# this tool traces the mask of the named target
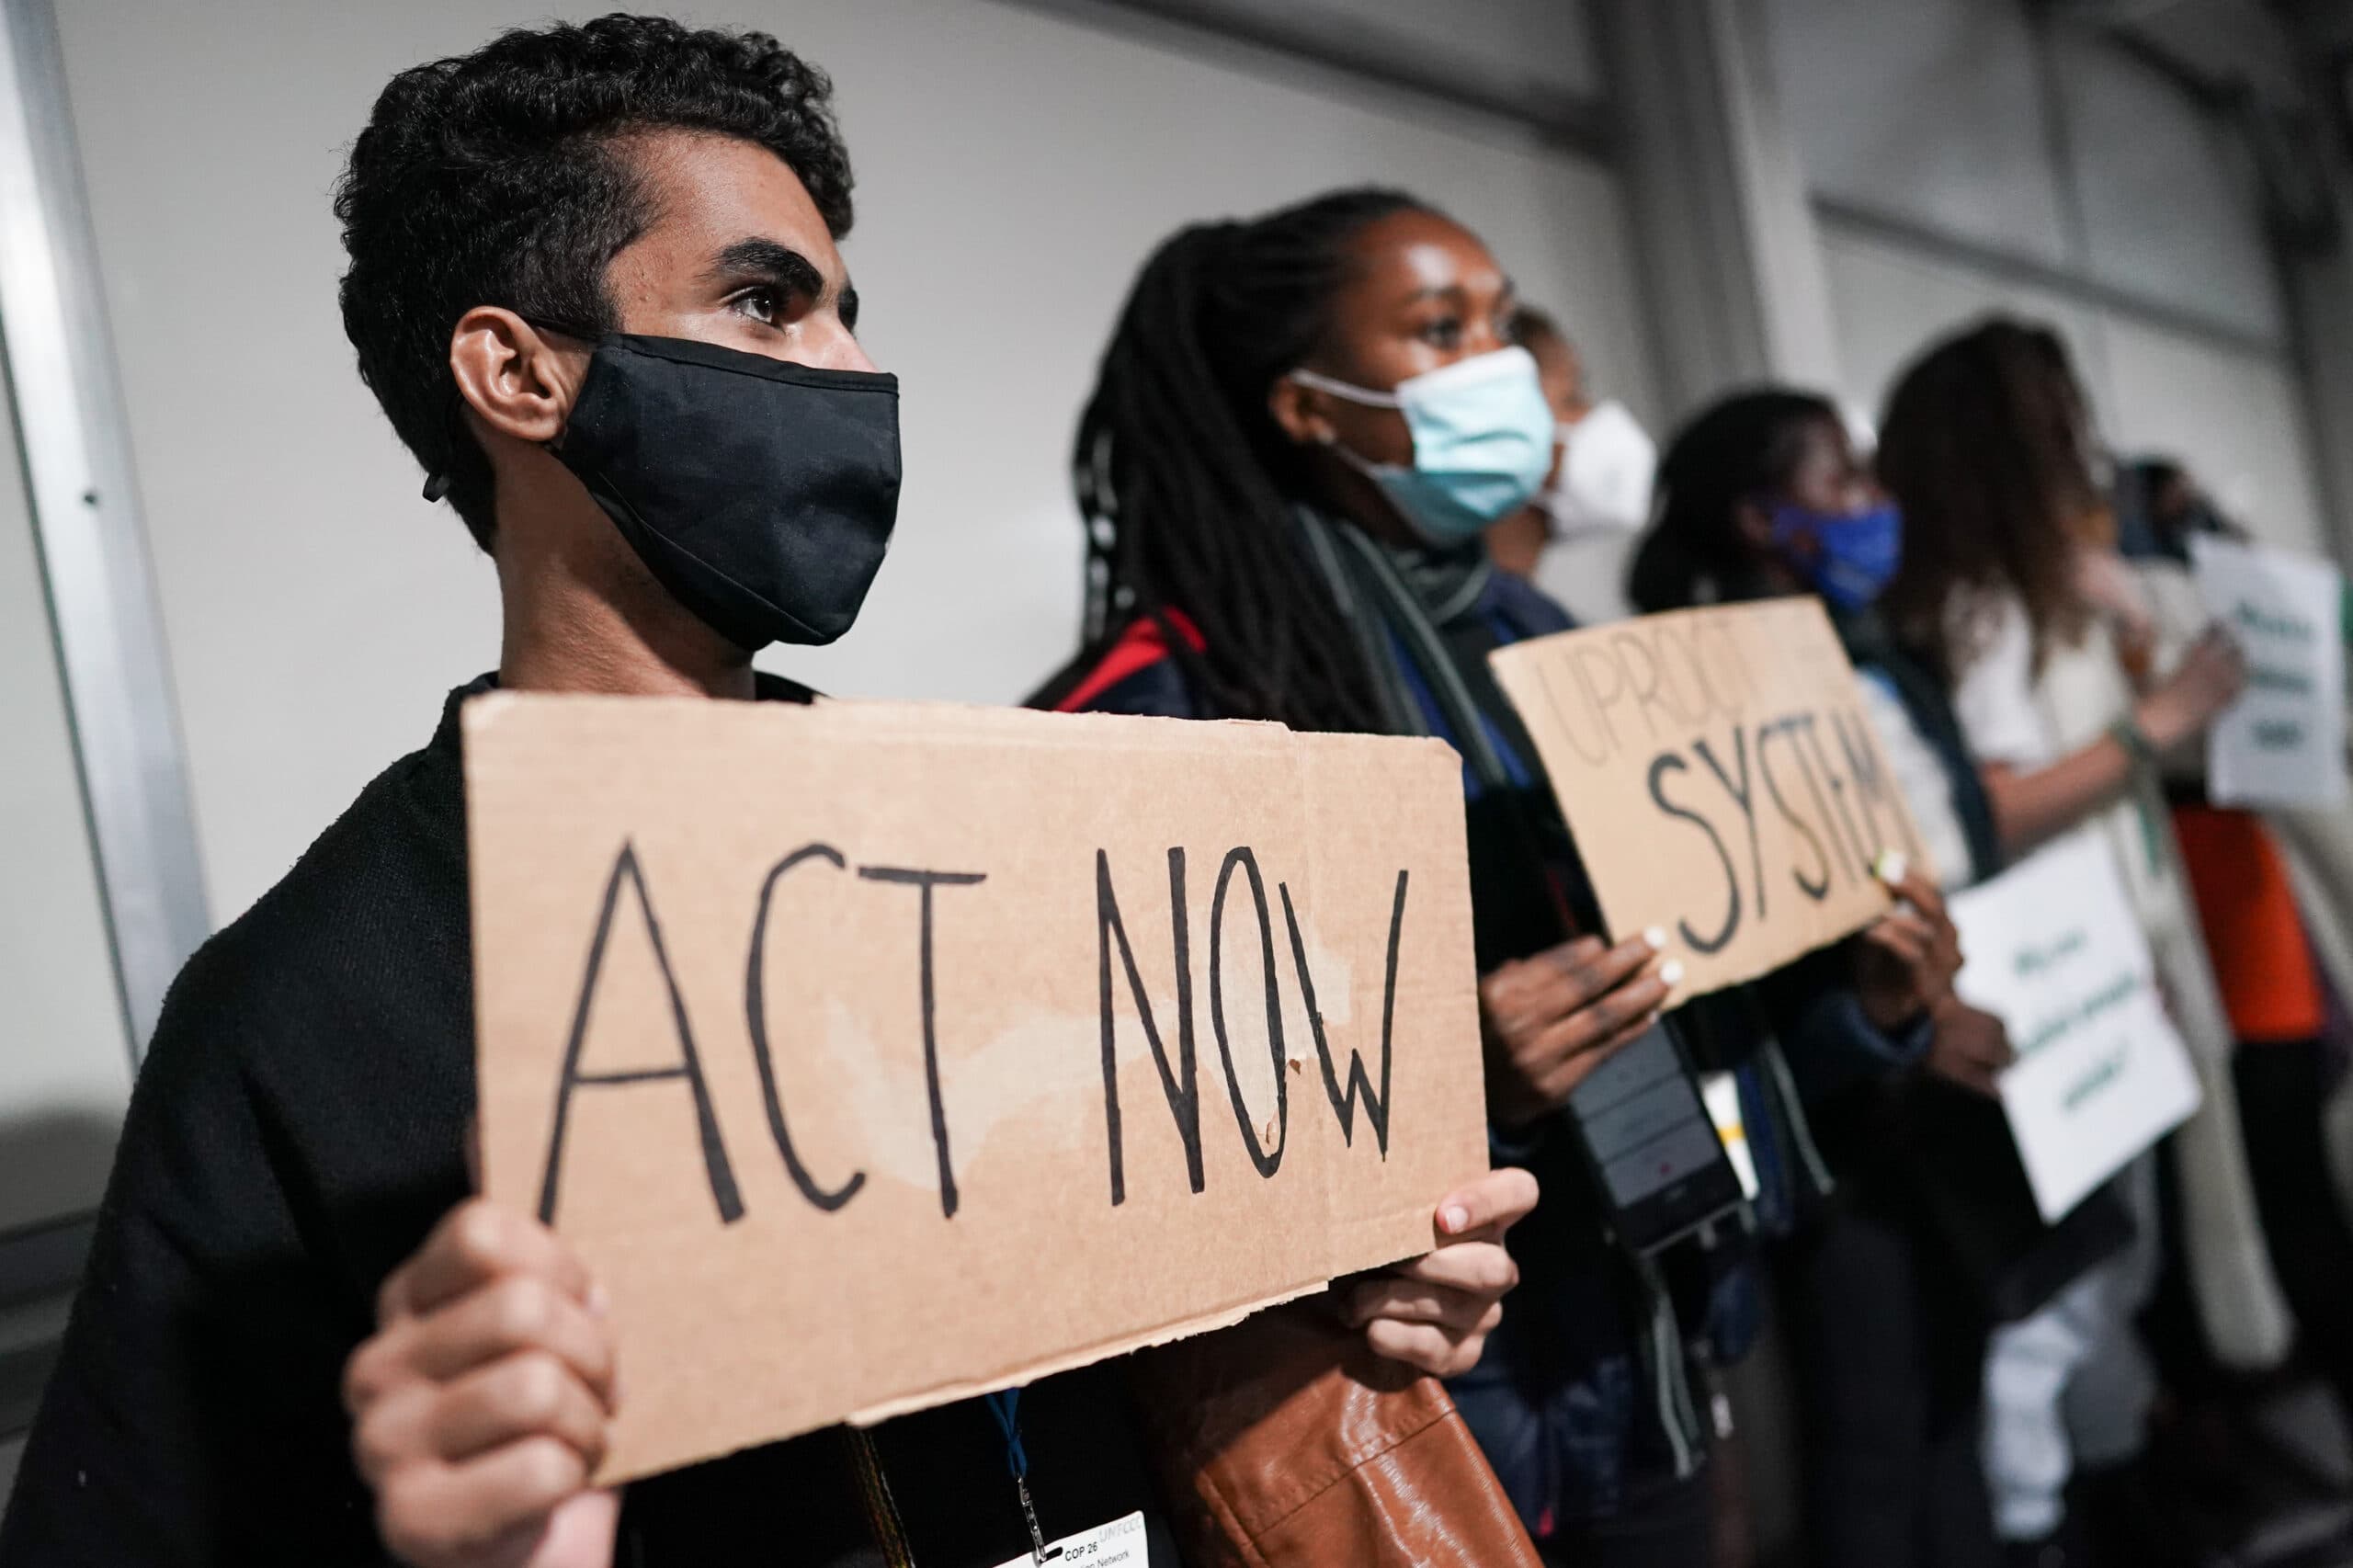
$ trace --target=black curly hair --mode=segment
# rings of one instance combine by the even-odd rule
[[[617,139],[642,131],[686,129],[763,145],[792,168],[836,239],[850,230],[852,178],[824,74],[761,32],[691,29],[667,18],[616,14],[587,22],[508,31],[473,52],[420,65],[397,74],[380,96],[336,187],[334,204],[350,265],[339,287],[342,313],[363,378],[426,473],[446,477],[450,503],[485,551],[492,544],[494,518],[488,460],[465,430],[448,362],[450,334],[466,310],[486,304],[598,333],[619,324],[603,284],[608,263],[645,229],[649,199]]]

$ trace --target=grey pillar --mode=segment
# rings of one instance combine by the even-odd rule
[[[1825,390],[1839,382],[1836,338],[1819,238],[1801,165],[1774,83],[1763,8],[1746,0],[1595,0],[1596,22],[1622,139],[1622,157],[1667,402],[1677,416],[1729,386],[1772,379]]]

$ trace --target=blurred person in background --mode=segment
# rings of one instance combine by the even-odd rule
[[[1553,466],[1536,499],[1488,530],[1488,544],[1498,566],[1533,583],[1584,625],[1619,619],[1630,613],[1624,582],[1636,535],[1649,519],[1657,455],[1654,444],[1629,410],[1616,399],[1593,400],[1587,389],[1582,357],[1552,318],[1532,305],[1518,306],[1509,325],[1510,339],[1534,356],[1558,429]]]
[[[2342,1040],[2330,1038],[2353,983],[2353,950],[2312,861],[2353,840],[2353,812],[2319,806],[2279,814],[2219,806],[2206,798],[2204,752],[2191,748],[2168,759],[2165,789],[2202,931],[2236,1047],[2231,1072],[2269,1258],[2295,1316],[2302,1358],[2332,1391],[2342,1412],[2353,1418],[2353,1237],[2333,1168],[2326,1118],[2345,1082]],[[2179,462],[2146,457],[2120,467],[2115,486],[2119,551],[2097,600],[2130,668],[2161,668],[2202,630],[2207,610],[2190,574],[2192,540],[2204,536],[2253,543],[2246,530],[2227,518]],[[2234,1391],[2199,1346],[2183,1290],[2162,1291],[2153,1334],[2172,1391],[2232,1404]],[[2219,1441],[2256,1445],[2240,1465],[2262,1468],[2275,1457],[2257,1426],[2228,1421]]]
[[[1484,531],[1534,497],[1553,461],[1557,417],[1529,349],[1513,343],[1509,280],[1479,238],[1421,200],[1392,190],[1341,191],[1245,222],[1199,224],[1170,238],[1145,265],[1122,312],[1080,425],[1074,459],[1088,543],[1086,646],[1032,700],[1054,708],[1280,721],[1297,729],[1437,735],[1461,752],[1493,1148],[1537,1174],[1544,1197],[1511,1240],[1523,1277],[1480,1369],[1449,1381],[1459,1404],[1547,1560],[1581,1568],[1688,1568],[1709,1562],[1715,1528],[1702,1464],[1711,1436],[1693,1392],[1707,1357],[1739,1352],[1753,1319],[1747,1244],[1728,1233],[1640,1257],[1616,1243],[1565,1100],[1606,1053],[1637,1036],[1671,1001],[1677,972],[1643,933],[1606,945],[1589,885],[1529,736],[1486,666],[1492,650],[1572,624],[1557,605],[1489,560]],[[1950,979],[1927,921],[1890,916],[1872,934],[1884,949],[1862,994],[1800,989],[1836,1028],[1905,1033]],[[1760,1095],[1779,1096],[1788,1077],[1754,1040],[1746,1053]],[[1783,1151],[1788,1166],[1819,1172],[1802,1142]]]
[[[1881,421],[1880,476],[1904,509],[1904,551],[1882,603],[1892,633],[1945,685],[1980,767],[2003,853],[2015,858],[2080,826],[2105,835],[2150,940],[2167,1005],[2198,1064],[2205,1106],[2171,1141],[2181,1172],[2184,1256],[2206,1339],[2228,1365],[2267,1365],[2284,1350],[2285,1318],[2257,1228],[2227,1070],[2229,1036],[2155,785],[2155,759],[2194,740],[2237,692],[2245,672],[2234,646],[2219,632],[2201,635],[2170,674],[2134,687],[2086,586],[2102,570],[2089,556],[2113,527],[2094,468],[2090,413],[2058,337],[2043,327],[1995,318],[1933,346],[1902,374]],[[2046,1568],[2078,1561],[2101,1536],[2110,1562],[2206,1562],[2214,1551],[2134,1466],[2145,1448],[2154,1381],[2132,1324],[2154,1288],[2160,1252],[2155,1159],[2143,1156],[2116,1176],[2139,1232],[2131,1248],[2077,1279],[2030,1319],[1997,1330],[1988,1361],[1986,1458],[1998,1528],[2018,1562]]]
[[[1829,1060],[1791,1052],[1807,1113],[1837,1187],[1802,1215],[1774,1256],[1782,1327],[1793,1361],[1807,1562],[1824,1568],[1990,1568],[2000,1562],[1979,1457],[1986,1289],[1945,1238],[1940,1196],[1984,1184],[2006,1137],[1989,1104],[2011,1051],[2000,1021],[1947,994],[1934,1004],[1930,1028],[1904,1052]],[[1940,686],[1883,635],[1873,607],[1900,559],[1903,519],[1860,460],[1836,409],[1824,397],[1766,387],[1719,400],[1680,428],[1659,468],[1657,517],[1633,562],[1631,594],[1645,613],[1802,593],[1819,597],[1858,667],[1867,709],[1945,889],[1964,887],[2001,867],[1990,803]],[[1993,1138],[1962,1148],[1957,1169],[1939,1096],[1964,1095]]]

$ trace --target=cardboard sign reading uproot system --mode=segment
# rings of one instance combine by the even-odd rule
[[[2340,631],[2341,574],[2333,563],[2211,536],[2195,536],[2190,544],[2196,582],[2209,610],[2237,639],[2246,656],[2248,679],[2245,693],[2208,731],[2209,794],[2217,803],[2261,805],[2335,804],[2346,796],[2343,641]]]
[[[1294,734],[1279,727],[881,704],[786,704],[489,695],[464,714],[484,1189],[551,1222],[610,1290],[627,1391],[604,1480],[620,1481],[838,1421],[872,1421],[1218,1325],[1345,1275],[1428,1249],[1437,1201],[1488,1164],[1458,759],[1438,742]]]
[[[2018,1060],[2002,1075],[2002,1098],[2040,1211],[2054,1222],[2122,1165],[2194,1112],[2200,1098],[2193,1066],[2159,999],[2152,957],[2105,838],[2082,829],[2051,845],[1994,880],[1953,896],[1949,906],[1968,959],[1955,983],[1961,998],[2003,1018]]]
[[[1685,994],[1697,994],[1757,976],[1867,924],[1890,905],[1870,868],[1883,850],[1900,850],[1925,865],[1917,831],[1880,750],[1850,665],[1818,601],[1806,597],[1672,612],[1521,642],[1491,655],[1495,673],[1532,734],[1613,935],[1663,926],[1686,970]]]

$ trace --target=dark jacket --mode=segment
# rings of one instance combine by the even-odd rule
[[[469,1189],[462,1152],[473,1105],[473,1041],[464,824],[456,710],[486,678],[452,694],[432,744],[389,767],[254,908],[203,946],[173,986],[137,1085],[63,1353],[23,1457],[0,1544],[6,1568],[159,1563],[381,1563],[369,1493],[354,1468],[338,1391],[345,1359],[373,1328],[377,1288]],[[865,1436],[832,1429],[631,1485],[619,1562],[746,1562],[882,1568],[901,1543],[926,1568],[991,1568],[1029,1551],[1000,1432],[977,1400],[893,1421]],[[1024,1439],[1046,1529],[1066,1534],[1151,1506],[1124,1378],[1112,1364],[1034,1383],[1021,1402]],[[806,700],[803,689],[763,677],[764,698]]]

